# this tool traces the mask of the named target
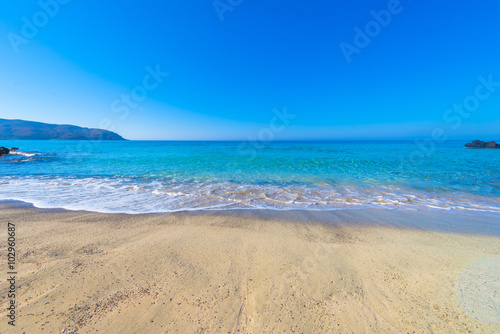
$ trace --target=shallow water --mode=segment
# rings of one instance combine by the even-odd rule
[[[18,153],[0,158],[0,200],[19,200],[32,203],[39,207],[106,212],[147,213],[208,209],[280,209],[333,210],[355,208],[375,208],[443,210],[500,216],[500,150],[472,150],[463,148],[464,141],[450,141],[422,152],[414,141],[276,142],[256,145],[250,143],[228,142],[109,141],[103,142],[75,141],[2,141],[1,146],[21,148]]]

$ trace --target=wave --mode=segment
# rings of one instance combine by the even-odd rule
[[[37,155],[41,155],[41,153],[28,152],[16,151],[12,151],[8,154],[11,155],[18,155],[28,157],[33,157]]]
[[[500,216],[500,200],[498,196],[482,196],[457,192],[440,193],[393,186],[359,186],[351,184],[301,184],[295,185],[273,184],[255,184],[217,181],[169,180],[153,180],[119,177],[72,177],[30,176],[21,177],[8,176],[0,178],[0,200],[17,200],[31,203],[40,208],[61,208],[71,210],[79,210],[135,214],[146,213],[163,213],[194,210],[249,209],[294,210],[332,210],[374,208],[414,210],[439,210]]]

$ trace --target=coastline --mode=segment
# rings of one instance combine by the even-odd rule
[[[494,333],[500,330],[496,301],[470,288],[479,277],[489,278],[500,262],[499,219],[492,217],[430,212],[418,212],[372,209],[319,212],[250,210],[234,212],[192,212],[133,215],[38,209],[27,204],[1,202],[0,209],[2,223],[11,222],[16,224],[18,255],[18,313],[16,330],[31,332],[113,333],[218,332],[268,333],[277,332],[361,332],[392,333],[408,331]],[[7,281],[1,281],[1,317],[5,319]],[[0,332],[8,331],[7,322],[1,321]],[[0,241],[3,250],[6,246],[5,238]]]
[[[0,180],[0,199],[27,201],[44,208],[65,208],[71,210],[88,210],[106,213],[120,212],[134,214],[207,210],[315,210],[322,211],[367,208],[421,210],[431,210],[469,214],[481,214],[500,217],[500,179],[497,172],[500,156],[490,151],[473,152],[463,149],[463,143],[449,142],[436,146],[436,154],[429,156],[419,169],[401,165],[401,159],[414,149],[412,141],[273,142],[259,150],[255,160],[240,150],[240,142],[176,142],[160,141],[102,142],[90,152],[81,151],[69,141],[29,141],[22,143],[13,140],[6,146],[22,147],[15,156],[5,156],[1,163],[5,170]]]
[[[90,214],[157,217],[155,216],[219,216],[288,222],[314,224],[325,224],[335,226],[346,225],[398,227],[397,228],[434,231],[454,233],[486,235],[500,237],[500,217],[483,213],[469,213],[427,209],[423,210],[370,208],[348,208],[332,210],[314,210],[296,209],[292,210],[262,209],[226,209],[190,210],[170,212],[146,213],[101,212],[85,210],[71,210],[63,208],[38,208],[33,203],[17,200],[0,200],[0,209],[5,208],[15,209],[19,208],[32,209],[42,213],[51,213],[60,212]],[[423,220],[417,219],[425,216]]]

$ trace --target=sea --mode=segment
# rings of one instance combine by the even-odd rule
[[[19,147],[18,151],[0,158],[0,200],[13,200],[26,202],[40,208],[56,208],[133,214],[148,213],[163,213],[194,210],[226,210],[249,209],[292,210],[342,210],[376,208],[399,210],[433,210],[484,215],[500,216],[500,149],[464,149],[465,141],[449,141],[442,143],[410,141],[289,141],[262,142],[164,141],[1,141],[0,146]]]

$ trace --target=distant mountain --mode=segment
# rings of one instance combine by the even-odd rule
[[[119,135],[113,132],[105,130],[84,128],[72,125],[61,125],[19,120],[14,120],[0,119],[0,140],[126,140]]]

